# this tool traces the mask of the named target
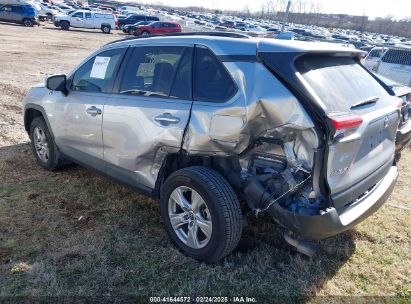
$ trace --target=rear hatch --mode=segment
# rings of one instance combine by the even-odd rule
[[[323,175],[328,185],[330,195],[335,207],[341,207],[354,201],[370,189],[383,178],[393,164],[395,145],[395,138],[399,120],[398,99],[390,95],[386,89],[358,63],[359,55],[351,52],[316,52],[311,50],[306,52],[294,52],[287,55],[279,53],[265,53],[260,56],[273,72],[297,92],[305,94],[306,100],[316,105],[307,105],[307,109],[316,109],[317,122],[319,115],[329,133],[326,145]],[[289,62],[284,64],[285,59]]]

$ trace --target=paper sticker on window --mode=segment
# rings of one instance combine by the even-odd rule
[[[103,79],[105,78],[105,76],[109,62],[110,62],[111,57],[103,57],[97,56],[94,61],[94,63],[90,74],[90,78],[94,78]]]

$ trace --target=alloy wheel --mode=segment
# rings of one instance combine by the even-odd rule
[[[43,129],[38,126],[36,126],[33,132],[34,145],[36,150],[37,155],[40,159],[42,162],[46,163],[49,159],[49,153],[50,153],[47,141],[47,138],[45,133]]]
[[[205,247],[210,241],[212,233],[212,224],[210,212],[206,203],[199,193],[190,187],[180,186],[171,193],[168,203],[168,212],[170,223],[181,242],[194,249],[199,249]]]

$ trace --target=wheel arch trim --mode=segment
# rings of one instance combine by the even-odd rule
[[[54,134],[45,111],[43,107],[37,104],[31,103],[29,103],[25,105],[24,110],[24,126],[27,133],[31,132],[30,131],[30,126],[28,120],[29,120],[28,111],[31,110],[35,110],[41,113],[42,116],[45,122],[50,133],[54,140]]]

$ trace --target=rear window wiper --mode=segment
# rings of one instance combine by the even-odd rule
[[[371,97],[356,103],[352,105],[350,109],[355,109],[355,108],[367,105],[375,104],[379,99],[379,97]]]

